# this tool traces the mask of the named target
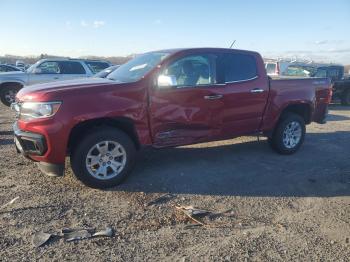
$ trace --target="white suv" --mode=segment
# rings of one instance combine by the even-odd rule
[[[106,61],[71,59],[42,59],[30,67],[24,72],[15,71],[17,72],[0,73],[0,98],[2,103],[9,106],[14,102],[16,94],[22,87],[29,85],[48,82],[73,79],[76,78],[89,77],[112,65]]]

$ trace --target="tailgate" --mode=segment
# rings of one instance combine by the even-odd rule
[[[328,106],[331,101],[332,95],[332,85],[330,80],[329,79],[325,79],[321,78],[323,79],[314,79],[313,84],[315,87],[315,95],[316,99],[315,103],[315,107],[313,115],[312,120],[318,123],[325,123],[325,119],[328,113]]]

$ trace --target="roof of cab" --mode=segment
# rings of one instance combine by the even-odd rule
[[[205,52],[216,51],[228,51],[232,52],[233,51],[255,54],[260,54],[257,52],[248,50],[234,49],[226,48],[208,47],[198,47],[194,48],[179,48],[167,49],[152,51],[153,52],[167,52],[173,54],[180,52],[195,51],[201,51]]]

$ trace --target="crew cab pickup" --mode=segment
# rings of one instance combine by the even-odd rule
[[[262,58],[258,53],[249,51],[213,48],[194,48],[157,51],[137,56],[108,75],[106,79],[96,78],[47,83],[24,88],[18,93],[13,107],[16,111],[18,119],[14,125],[15,142],[18,152],[38,163],[40,169],[48,175],[61,176],[64,172],[66,156],[69,156],[72,169],[77,178],[87,185],[96,188],[104,188],[117,185],[130,173],[136,159],[137,150],[144,146],[152,146],[156,148],[171,147],[257,134],[265,135],[273,149],[282,154],[291,154],[297,151],[304,141],[305,125],[313,122],[324,123],[332,93],[330,80],[326,78],[292,79],[272,80],[267,76]]]
[[[96,60],[72,59],[61,58],[59,59],[56,58],[52,59],[44,59],[40,60],[23,72],[21,71],[2,73],[0,75],[0,101],[7,106],[10,106],[15,100],[15,96],[18,91],[25,86],[41,83],[72,79],[84,77],[89,77],[110,66],[108,62]]]

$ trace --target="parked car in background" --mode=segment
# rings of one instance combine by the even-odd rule
[[[285,62],[283,63],[276,60],[265,60],[265,67],[267,74],[267,75],[272,76],[278,76],[288,67],[289,63]]]
[[[119,65],[114,65],[112,66],[107,68],[101,71],[94,75],[94,77],[101,78],[106,78],[108,75],[109,74],[114,71],[121,66]]]
[[[0,64],[0,73],[9,72],[22,71],[22,70],[14,66],[5,64]]]
[[[272,77],[288,76],[293,77],[309,77],[312,73],[316,67],[311,64],[299,61],[289,61],[279,60],[269,59],[265,59],[264,64],[265,62],[265,68],[268,75]]]
[[[19,60],[17,61],[16,62],[16,67],[22,70],[23,72],[26,68],[26,66],[24,62]]]
[[[299,77],[310,77],[311,73],[309,67],[308,68],[304,66],[298,65],[294,65],[292,64],[287,67],[287,68],[282,74],[282,76]]]
[[[329,66],[324,66],[318,67],[316,71],[313,75],[315,77],[326,77],[330,78],[333,84],[333,97],[336,98],[340,99],[342,105],[350,105],[350,79],[344,77],[344,66],[340,65],[327,65]]]
[[[272,80],[267,76],[262,58],[258,53],[250,51],[214,48],[194,48],[157,51],[137,56],[111,73],[104,79],[100,78],[78,79],[70,81],[34,85],[23,89],[18,93],[13,107],[19,120],[14,124],[15,142],[18,151],[30,159],[38,162],[39,168],[46,174],[57,176],[63,175],[67,153],[75,176],[88,186],[99,188],[111,187],[120,183],[130,172],[136,160],[136,151],[143,146],[151,146],[158,148],[227,139],[243,135],[262,134],[268,137],[269,144],[280,154],[291,154],[296,152],[303,143],[305,134],[305,125],[315,122],[324,123],[327,113],[327,107],[331,98],[331,84],[328,78],[313,78]]]
[[[18,91],[25,86],[41,83],[64,80],[66,80],[83,77],[90,77],[102,70],[110,66],[110,63],[104,61],[73,59],[43,59],[34,64],[24,72],[19,71],[13,72],[9,72],[0,74],[0,98],[2,103],[8,106],[15,101],[15,96]]]

